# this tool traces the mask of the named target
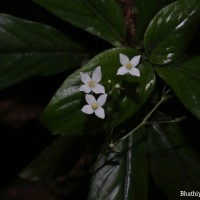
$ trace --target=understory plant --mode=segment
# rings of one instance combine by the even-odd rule
[[[55,140],[41,155],[22,171],[21,177],[30,178],[40,180],[52,177],[58,166],[65,160],[72,159],[74,152],[82,149],[79,145],[80,138],[91,142],[100,138],[101,147],[90,171],[90,185],[88,189],[88,200],[147,200],[151,198],[152,189],[151,184],[155,185],[161,192],[162,198],[172,200],[181,198],[181,191],[198,191],[200,187],[200,161],[197,148],[189,140],[195,136],[191,132],[199,134],[200,106],[200,51],[199,47],[200,1],[196,0],[103,0],[33,0],[34,5],[39,9],[43,8],[54,15],[68,27],[76,27],[70,37],[65,27],[59,30],[43,23],[31,21],[2,13],[0,15],[0,88],[5,90],[9,87],[33,76],[51,76],[55,74],[68,72],[66,79],[51,98],[39,118],[40,122],[50,133],[59,135]],[[101,42],[106,44],[106,48],[102,48]],[[87,32],[87,40],[82,36]],[[190,122],[195,120],[195,128]],[[92,50],[87,48],[93,45]]]

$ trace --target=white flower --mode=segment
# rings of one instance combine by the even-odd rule
[[[82,110],[81,111],[87,114],[90,114],[95,113],[96,116],[103,119],[105,118],[105,113],[103,108],[102,107],[105,103],[107,98],[107,94],[102,94],[104,95],[98,96],[100,97],[96,100],[94,96],[90,94],[86,94],[85,99],[88,104],[88,105],[83,106]]]
[[[105,93],[105,87],[98,83],[100,82],[102,77],[101,68],[99,65],[93,72],[92,77],[91,79],[90,76],[86,73],[82,73],[82,72],[80,73],[81,79],[81,80],[84,84],[83,86],[82,84],[79,90],[84,92],[86,93],[90,93],[92,91],[97,94],[101,93]]]
[[[120,54],[120,63],[123,65],[118,69],[117,74],[118,75],[123,75],[129,73],[134,76],[140,77],[140,73],[139,69],[136,68],[136,67],[139,63],[141,55],[135,56],[130,60],[129,59],[126,55],[122,54]]]

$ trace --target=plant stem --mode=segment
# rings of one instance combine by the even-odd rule
[[[172,120],[161,121],[157,121],[153,122],[155,121],[149,121],[145,123],[147,124],[151,124],[156,123],[161,124],[170,123],[174,123],[179,122],[185,119],[187,117],[183,116],[182,117],[176,118]]]
[[[167,91],[166,92],[164,87],[162,96],[160,100],[153,108],[144,118],[140,124],[139,124],[132,130],[124,136],[117,141],[118,142],[113,143],[111,142],[110,146],[114,146],[120,142],[125,139],[130,135],[143,126],[149,123],[149,122],[146,121],[150,118],[150,117],[161,104],[165,101],[172,97],[172,95],[168,95],[169,90]]]

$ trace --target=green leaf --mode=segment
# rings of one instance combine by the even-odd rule
[[[165,67],[155,67],[156,72],[157,72],[162,79],[168,84],[169,84],[177,96],[187,109],[191,112],[200,120],[200,75],[199,77],[200,71],[200,56],[184,56],[172,64]]]
[[[44,111],[41,120],[44,126],[46,126],[52,133],[63,134],[86,134],[89,132],[95,131],[105,127],[109,121],[113,127],[118,125],[136,113],[145,102],[153,90],[155,85],[155,76],[152,67],[148,64],[144,63],[138,66],[141,72],[141,77],[134,77],[130,75],[122,76],[117,76],[116,74],[118,69],[121,65],[119,61],[119,53],[127,54],[130,58],[140,53],[136,50],[128,48],[114,48],[106,51],[98,55],[91,60],[79,70],[78,70],[68,77],[61,87],[54,96],[49,104]],[[86,104],[85,99],[85,94],[79,91],[79,87],[83,84],[80,78],[80,72],[87,72],[91,73],[97,66],[101,66],[102,70],[102,79],[100,83],[105,86],[106,92],[108,95],[107,102],[105,106],[106,113],[106,117],[104,120],[97,118],[94,114],[88,115],[82,112],[81,108]],[[115,88],[115,84],[120,84],[122,88],[121,91]],[[112,83],[108,83],[110,79]]]
[[[142,42],[146,29],[152,19],[161,8],[175,0],[133,0],[133,6],[135,18],[134,17],[135,25],[135,39],[134,43]]]
[[[56,30],[48,26],[38,23],[16,18],[5,14],[0,14],[0,89],[4,88],[23,80],[31,76],[36,75],[46,75],[58,73],[68,69],[72,69],[80,65],[84,59],[88,56],[82,47],[81,47],[74,42],[69,39]]]
[[[125,200],[132,200],[134,199],[147,200],[148,194],[148,168],[147,149],[147,145],[146,141],[142,140],[138,140],[132,135],[125,140],[124,140],[114,147],[113,152],[103,152],[99,155],[98,159],[95,164],[92,171],[93,174],[91,180],[88,198],[88,200],[118,200],[116,199]],[[142,135],[144,134],[144,129],[137,130],[137,134]]]
[[[34,181],[38,181],[50,179],[58,169],[60,165],[64,166],[64,160],[68,159],[71,162],[67,162],[67,167],[64,167],[66,171],[71,168],[78,157],[78,156],[83,150],[84,149],[80,146],[84,145],[80,143],[80,137],[69,137],[59,136],[59,137],[55,139],[53,143],[48,146],[39,156],[35,159],[24,169],[20,172],[19,177],[25,179],[29,179]],[[76,148],[78,144],[79,148]],[[83,142],[83,138],[81,138],[82,140]]]
[[[110,42],[115,46],[119,46],[125,42],[125,38],[126,34],[123,16],[120,8],[116,1],[112,0],[108,0],[104,1],[100,0],[66,0],[68,1],[62,0],[32,0],[37,3],[57,16],[66,21],[93,34]]]
[[[154,123],[151,127],[149,126],[148,138],[150,158],[150,167],[152,176],[158,186],[165,194],[170,200],[179,199],[180,191],[198,191],[200,183],[200,161],[199,157],[187,143],[187,139],[178,125],[174,123],[170,124],[161,125]],[[164,120],[170,120],[167,118],[159,115],[157,120],[161,121],[161,117]]]
[[[196,29],[199,24],[200,18],[200,0],[192,0],[190,1],[179,1],[171,4],[162,9],[154,18],[151,22],[147,30],[145,35],[144,42],[145,50],[148,55],[150,62],[163,65],[173,61],[180,55],[181,55],[190,43],[195,33]]]

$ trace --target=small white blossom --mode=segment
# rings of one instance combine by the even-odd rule
[[[81,80],[84,84],[83,86],[82,84],[79,90],[84,92],[86,93],[90,93],[92,91],[97,94],[101,93],[105,93],[105,87],[98,83],[100,82],[102,77],[101,68],[99,65],[93,72],[92,74],[92,78],[86,73],[82,73],[82,72],[80,73],[81,79]]]
[[[120,63],[123,65],[118,69],[117,74],[118,75],[123,75],[128,73],[134,76],[140,77],[140,73],[139,69],[136,68],[136,67],[139,63],[141,55],[135,56],[130,60],[129,59],[126,55],[122,54],[120,54]]]
[[[102,107],[105,103],[107,98],[107,94],[102,94],[104,95],[98,96],[100,97],[96,100],[94,96],[90,94],[86,94],[85,99],[88,104],[88,105],[83,106],[82,110],[81,111],[87,114],[91,114],[95,113],[96,116],[103,119],[105,118],[105,112],[103,108]]]
[[[117,89],[120,89],[121,88],[120,84],[117,83],[117,85],[116,83],[114,87]]]

